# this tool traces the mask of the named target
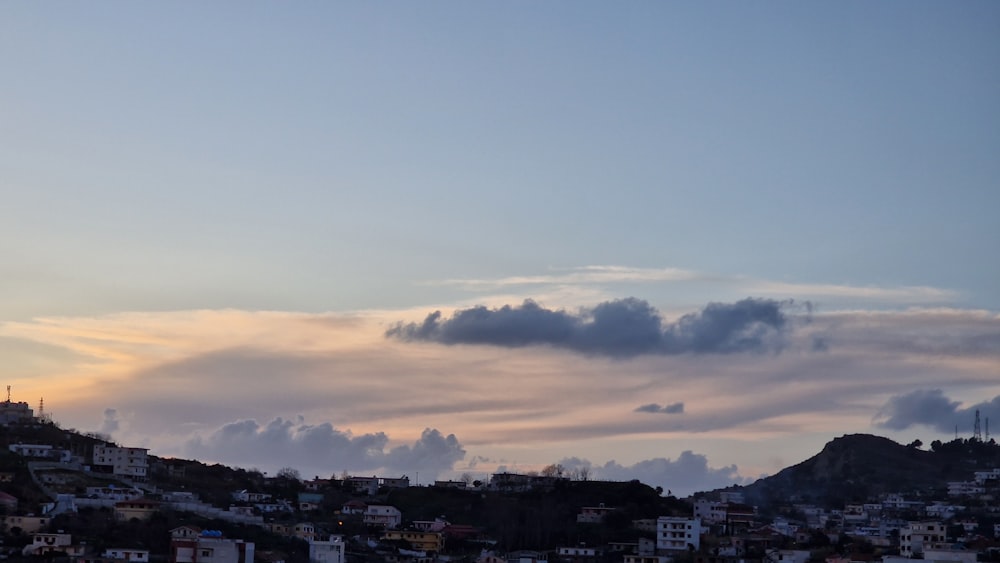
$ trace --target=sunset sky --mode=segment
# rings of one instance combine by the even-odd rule
[[[1000,5],[996,2],[364,2],[60,3],[16,1],[0,3],[0,382],[12,386],[12,399],[45,407],[62,426],[100,433],[155,453],[273,471],[291,465],[306,475],[405,474],[418,481],[505,470],[526,472],[557,462],[609,479],[637,479],[681,493],[746,482],[806,459],[843,433],[876,433],[904,442],[970,436],[977,408],[1000,435]]]

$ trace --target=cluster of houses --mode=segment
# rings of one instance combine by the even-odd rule
[[[171,537],[169,563],[254,563],[255,544],[241,539],[228,538],[219,530],[205,530],[192,526],[181,526],[170,530]],[[149,563],[151,555],[149,550],[124,547],[107,548],[96,554],[85,542],[74,542],[71,534],[34,532],[30,543],[23,548],[21,555],[39,557],[62,555],[69,557],[75,563]],[[333,536],[326,540],[314,540],[310,542],[310,561],[321,563],[344,563],[344,544],[340,537]]]

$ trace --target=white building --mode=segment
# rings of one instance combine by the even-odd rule
[[[180,538],[174,537],[171,541],[171,563],[253,563],[254,557],[254,542],[246,542],[241,539],[229,539],[222,537],[221,533],[210,531],[202,531],[199,536],[192,538]]]
[[[344,557],[345,547],[341,536],[331,535],[328,540],[324,541],[320,540],[313,540],[309,542],[310,549],[309,554],[310,563],[344,563]]]
[[[692,550],[697,551],[700,547],[701,521],[696,518],[687,518],[662,516],[657,519],[657,528],[656,539],[658,551],[685,551]]]
[[[925,549],[924,554],[924,561],[938,563],[976,563],[977,559],[977,551],[953,547],[938,549]]]
[[[148,475],[148,448],[134,448],[107,445],[103,446],[94,446],[92,465],[106,468],[110,467],[112,474],[139,481],[145,481]]]
[[[54,448],[50,445],[38,444],[9,444],[9,450],[14,453],[24,457],[38,458],[42,458],[65,463],[70,462],[72,458],[70,451]]]
[[[721,502],[715,501],[705,498],[698,498],[694,504],[694,517],[706,524],[713,524],[725,522],[726,516],[726,504]]]
[[[148,563],[150,552],[147,550],[115,548],[108,548],[103,552],[103,557],[119,561],[124,561],[140,563]]]
[[[392,506],[384,505],[369,505],[366,509],[363,517],[363,521],[365,525],[377,526],[388,529],[393,529],[398,527],[401,523],[402,514],[398,509]]]
[[[943,523],[935,521],[929,522],[912,522],[900,529],[899,535],[900,547],[900,555],[911,558],[922,553],[927,549],[931,549],[935,546],[947,542],[946,528]]]

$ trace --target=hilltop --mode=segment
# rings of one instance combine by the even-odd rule
[[[825,506],[839,506],[847,502],[862,502],[882,494],[903,493],[919,496],[942,495],[949,481],[968,480],[973,472],[1000,466],[1000,447],[992,440],[988,442],[960,439],[945,443],[934,441],[928,450],[921,449],[919,441],[905,446],[885,437],[865,434],[852,434],[834,439],[813,457],[742,488],[748,503],[766,506],[789,501],[810,502]]]

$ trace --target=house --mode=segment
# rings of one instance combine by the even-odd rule
[[[0,402],[0,424],[7,425],[14,423],[30,422],[34,418],[32,410],[26,402],[11,402],[8,397],[6,401]]]
[[[435,480],[433,486],[439,488],[446,488],[465,489],[469,486],[465,481],[445,480]]]
[[[312,480],[303,482],[304,487],[307,491],[316,492],[331,485],[332,481],[329,479],[322,479],[317,476]]]
[[[411,547],[411,549],[428,552],[439,552],[443,549],[445,540],[443,534],[437,532],[413,530],[388,530],[381,535],[382,541],[406,541]]]
[[[367,508],[367,504],[361,501],[356,500],[352,500],[343,504],[341,510],[343,514],[351,515],[355,515],[364,514]]]
[[[272,497],[271,494],[256,492],[250,492],[246,490],[241,490],[231,493],[233,500],[237,502],[256,503],[261,503],[269,501]]]
[[[556,551],[559,557],[560,561],[572,563],[585,563],[597,561],[603,554],[603,550],[593,547],[581,546],[577,547],[558,547]]]
[[[198,537],[202,531],[202,529],[198,527],[189,525],[185,525],[170,529],[171,539],[189,539]]]
[[[318,509],[323,499],[323,495],[319,493],[302,492],[298,494],[298,506],[300,511],[309,511]]]
[[[375,526],[390,529],[399,527],[402,519],[402,514],[398,509],[392,506],[384,505],[369,505],[366,509],[363,518],[364,525]]]
[[[410,484],[408,476],[404,475],[398,478],[382,478],[381,485],[388,488],[408,488]]]
[[[171,542],[170,563],[253,563],[254,557],[254,542],[246,542],[241,539],[226,539],[221,532],[212,530],[204,530],[195,538],[172,538]]]
[[[134,518],[141,520],[147,519],[160,508],[160,502],[149,499],[141,498],[127,500],[116,502],[114,508],[116,516],[121,520],[130,520]]]
[[[669,563],[673,561],[673,556],[644,555],[627,554],[623,556],[623,563]]]
[[[328,540],[311,540],[309,543],[309,557],[310,563],[344,563],[345,545],[341,536],[330,535]]]
[[[293,536],[297,538],[309,541],[316,538],[315,526],[311,523],[306,522],[302,522],[294,525],[291,530]]]
[[[105,559],[116,561],[123,561],[141,563],[148,563],[150,554],[149,550],[125,548],[107,548],[102,555]]]
[[[10,444],[8,447],[10,451],[23,457],[38,458],[55,461],[62,463],[67,463],[71,461],[72,457],[71,453],[67,450],[57,449],[50,445],[38,444]]]
[[[61,533],[45,533],[37,532],[32,534],[32,542],[23,548],[22,555],[29,556],[37,556],[56,552],[69,553],[72,543],[72,538],[71,534]]]
[[[507,554],[506,559],[507,563],[545,563],[548,559],[548,553],[530,550],[518,550]]]
[[[701,521],[696,518],[687,518],[662,516],[657,519],[656,547],[658,551],[697,551],[700,547]]]
[[[911,558],[925,550],[947,542],[947,533],[946,526],[940,521],[926,521],[924,522],[911,522],[899,530],[900,556]]]
[[[51,518],[48,516],[39,516],[29,515],[27,516],[0,516],[0,521],[3,525],[3,530],[9,532],[15,528],[20,529],[22,533],[33,533],[38,532],[49,524]]]
[[[723,503],[702,497],[697,499],[694,503],[694,516],[700,520],[705,524],[717,524],[725,522],[726,518],[726,507],[728,503]]]
[[[976,563],[977,559],[977,552],[974,550],[966,549],[958,545],[954,545],[936,549],[925,549],[923,552],[923,559],[927,562],[952,563]]]
[[[768,549],[766,552],[766,560],[770,562],[779,563],[808,563],[810,559],[810,552],[807,550],[788,550]]]
[[[149,467],[148,458],[148,448],[119,447],[112,444],[94,446],[93,451],[92,464],[98,469],[123,477],[138,481],[143,481],[147,480]]]
[[[366,494],[370,496],[374,495],[378,492],[379,480],[377,476],[365,477],[351,476],[346,480],[355,492]]]
[[[86,487],[85,493],[88,498],[95,499],[115,500],[118,501],[129,500],[142,497],[143,493],[140,489],[132,488],[117,487],[111,485],[107,486],[98,486]]]
[[[576,519],[578,523],[601,523],[606,515],[617,510],[614,508],[607,507],[602,503],[596,507],[582,507],[577,515]]]

